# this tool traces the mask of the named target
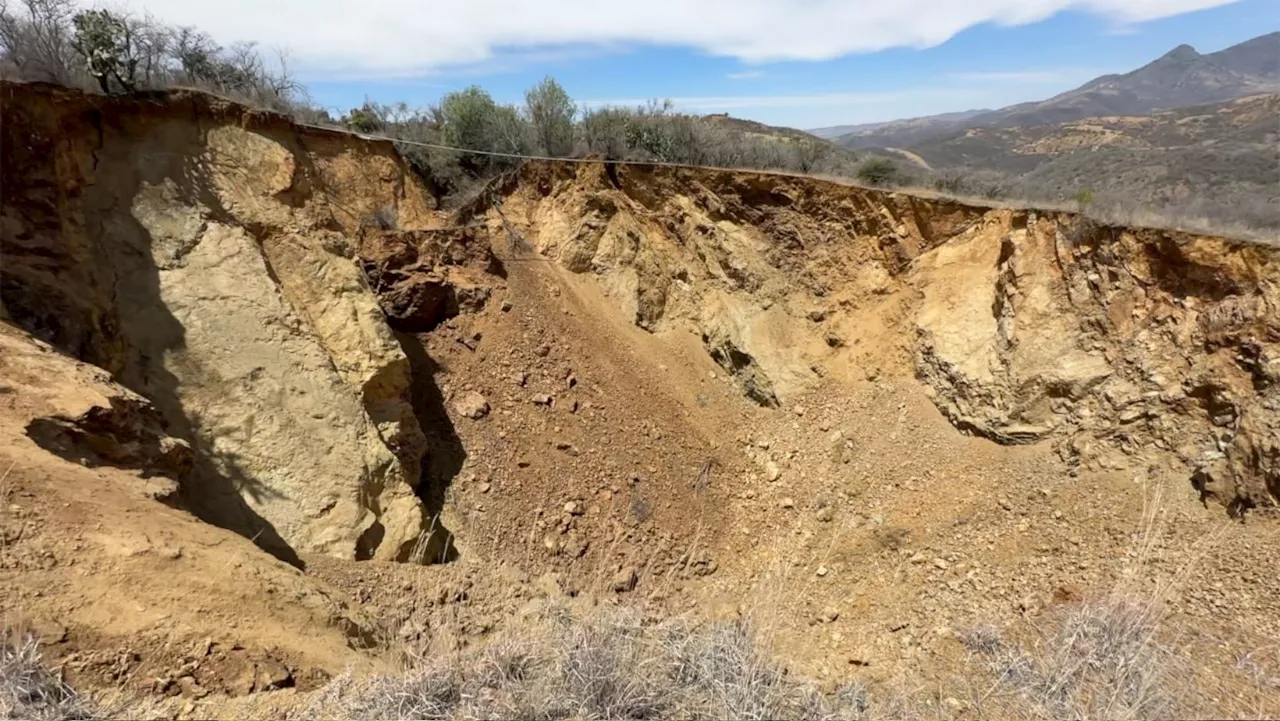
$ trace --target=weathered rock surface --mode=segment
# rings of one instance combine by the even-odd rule
[[[404,558],[429,522],[414,491],[425,442],[409,400],[410,368],[354,258],[361,224],[388,206],[404,222],[428,223],[427,195],[388,145],[298,130],[282,117],[253,111],[203,95],[174,93],[153,103],[96,98],[31,86],[2,85],[4,162],[2,299],[8,318],[57,347],[104,369],[160,409],[168,433],[192,445],[195,463],[182,484],[182,499],[199,516],[248,536],[275,533],[292,549],[350,557]]]
[[[199,645],[201,686],[213,691],[231,691],[222,684],[246,656],[268,653],[287,659],[296,668],[322,668],[336,674],[348,665],[369,663],[351,649],[368,649],[380,632],[375,618],[347,602],[338,591],[255,548],[254,544],[284,557],[291,549],[275,547],[265,534],[251,540],[199,520],[170,503],[194,461],[191,447],[165,433],[160,412],[146,399],[112,381],[108,372],[70,357],[6,322],[0,322],[0,537],[5,551],[0,558],[0,614],[11,627],[40,629],[45,659],[67,661],[63,669],[72,680],[102,681],[92,664],[79,663],[100,653],[113,660],[103,675],[112,682],[124,671],[147,684],[192,660],[187,654]]]
[[[654,333],[689,329],[750,399],[764,406],[783,405],[825,377],[856,382],[907,367],[954,426],[1008,445],[1052,441],[1070,464],[1093,464],[1102,448],[1174,459],[1206,494],[1234,509],[1278,503],[1276,427],[1280,427],[1280,394],[1275,383],[1280,352],[1280,252],[1274,248],[1171,231],[1104,227],[1072,214],[983,208],[808,180],[746,173],[534,165],[495,186],[506,194],[502,223],[513,222],[534,248],[572,273],[592,274],[626,319]],[[469,214],[482,215],[484,199]]]

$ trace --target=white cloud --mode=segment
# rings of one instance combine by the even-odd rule
[[[341,0],[116,0],[131,9],[149,11],[167,22],[203,28],[220,41],[257,40],[265,45],[289,48],[295,61],[306,71],[381,76],[423,73],[453,66],[484,63],[508,51],[536,51],[568,45],[614,45],[655,44],[678,46],[749,63],[789,60],[816,61],[899,46],[926,47],[942,43],[957,33],[980,22],[1013,25],[1039,21],[1067,8],[1092,13],[1125,25],[1230,3],[1236,0],[896,0],[879,4],[854,0],[652,0],[643,3],[590,0],[447,0],[365,0],[355,4]]]
[[[727,79],[734,80],[744,80],[757,79],[765,75],[764,71],[756,70],[748,71],[729,73],[726,76]]]

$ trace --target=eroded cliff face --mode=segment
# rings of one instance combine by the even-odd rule
[[[430,220],[429,198],[389,145],[298,129],[279,116],[257,112],[201,94],[176,93],[140,100],[91,97],[43,86],[0,85],[3,115],[2,300],[6,317],[52,345],[109,371],[118,381],[156,404],[170,434],[194,448],[194,465],[182,485],[183,502],[204,519],[237,531],[284,558],[306,551],[345,557],[407,558],[430,522],[415,492],[425,442],[410,403],[410,366],[354,259],[359,227],[378,213],[425,226]]]
[[[762,405],[781,405],[827,376],[855,380],[887,374],[914,375],[954,426],[1004,444],[1052,442],[1068,464],[1120,468],[1136,462],[1177,463],[1204,494],[1233,510],[1276,504],[1280,491],[1280,252],[1275,248],[1163,230],[1102,227],[1072,214],[984,208],[796,178],[739,173],[622,167],[533,165],[496,185],[506,196],[499,209],[475,206],[469,214],[488,213],[494,232],[511,222],[524,241],[573,272],[593,274],[624,315],[654,333],[685,326],[700,334],[709,355],[738,379],[744,393]]]
[[[1276,249],[1166,231],[1098,227],[1070,214],[981,208],[806,179],[748,173],[530,163],[448,218],[430,208],[429,195],[388,144],[295,127],[286,119],[197,94],[179,93],[140,99],[93,98],[39,86],[3,85],[2,296],[6,318],[75,357],[96,364],[156,407],[168,436],[191,448],[181,501],[206,520],[234,529],[286,559],[299,552],[401,560],[438,550],[422,536],[440,510],[456,463],[428,463],[421,405],[442,400],[413,370],[403,345],[455,314],[482,307],[505,273],[500,257],[556,262],[568,272],[592,278],[624,318],[655,335],[689,329],[753,402],[782,408],[828,379],[852,385],[882,376],[912,378],[956,427],[1003,444],[1052,443],[1067,464],[1094,468],[1173,463],[1204,493],[1235,511],[1275,503],[1280,491],[1280,330]]]

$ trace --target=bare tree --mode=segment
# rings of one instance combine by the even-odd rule
[[[75,86],[78,73],[72,60],[74,53],[70,43],[70,23],[76,9],[73,0],[20,0],[21,10],[15,11],[7,0],[0,0],[0,52],[21,78]]]
[[[831,145],[825,141],[816,138],[812,140],[804,139],[796,141],[793,146],[795,158],[800,171],[806,173],[812,172],[831,152]]]

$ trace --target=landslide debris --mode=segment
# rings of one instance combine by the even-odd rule
[[[1102,226],[1072,214],[983,208],[789,177],[727,172],[544,164],[527,166],[505,184],[508,195],[489,218],[493,233],[509,218],[538,252],[575,274],[589,274],[625,317],[652,333],[687,328],[701,336],[708,355],[736,379],[745,396],[764,406],[780,406],[829,377],[873,377],[882,372],[915,375],[955,427],[1006,444],[1052,442],[1069,465],[1099,465],[1108,448],[1136,457],[1175,457],[1198,488],[1233,511],[1276,504],[1280,494],[1276,433],[1280,425],[1280,251],[1264,245],[1162,230]]]

